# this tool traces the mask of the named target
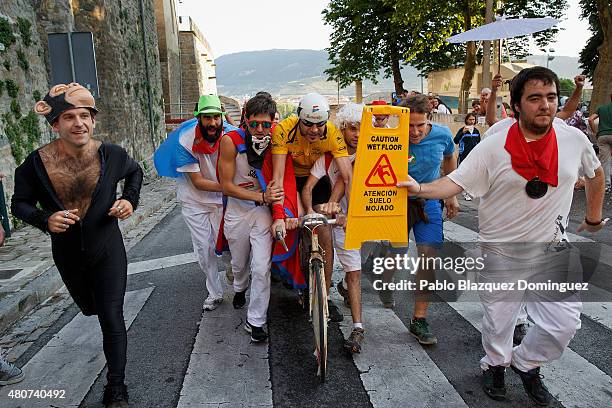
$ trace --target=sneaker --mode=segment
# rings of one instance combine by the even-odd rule
[[[206,300],[204,302],[203,309],[207,311],[211,311],[216,309],[223,301],[223,297],[217,298],[213,298],[212,296],[208,296]]]
[[[262,342],[266,340],[268,336],[266,332],[263,328],[264,327],[258,327],[250,324],[247,319],[247,321],[244,327],[245,331],[251,335],[251,341],[254,342]]]
[[[23,380],[25,377],[22,370],[13,364],[8,362],[0,357],[0,386],[3,386],[17,383]]]
[[[103,401],[105,408],[125,408],[129,407],[128,400],[129,398],[126,385],[122,384],[116,385],[106,384],[104,388]]]
[[[540,367],[524,372],[511,365],[512,370],[520,376],[524,387],[528,395],[537,405],[544,406],[548,406],[553,398],[550,393],[541,381],[543,377],[540,373]]]
[[[466,200],[464,201],[472,201],[472,197],[466,192],[465,191],[462,194],[464,199]]]
[[[339,311],[336,305],[330,300],[328,300],[328,304],[329,320],[332,322],[342,322],[343,320],[343,316]]]
[[[523,339],[527,333],[527,324],[523,323],[515,326],[513,336],[513,345],[516,346],[520,345]]]
[[[350,307],[350,301],[348,289],[345,288],[343,283],[341,280],[336,286],[339,294],[343,297],[345,306]]]
[[[235,292],[235,294],[232,302],[234,309],[239,309],[243,308],[246,303],[246,290],[245,290],[241,292]]]
[[[429,326],[425,318],[412,318],[409,329],[411,334],[417,339],[420,344],[427,345],[437,344],[437,339],[430,331]]]
[[[354,328],[351,333],[348,339],[344,340],[344,348],[352,353],[360,353],[361,349],[361,344],[364,339],[364,328]]]
[[[505,366],[490,366],[487,370],[483,370],[482,383],[483,389],[486,394],[493,399],[498,401],[505,400],[506,396],[505,377]]]

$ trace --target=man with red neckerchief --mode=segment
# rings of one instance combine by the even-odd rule
[[[223,134],[237,128],[226,123],[223,119],[224,115],[219,97],[215,95],[203,95],[199,99],[194,112],[194,119],[185,122],[171,133],[166,140],[155,152],[154,160],[158,175],[177,178],[177,199],[181,205],[183,217],[190,230],[193,245],[200,267],[206,275],[206,284],[208,295],[203,304],[203,310],[210,311],[216,309],[223,300],[223,288],[218,270],[215,252],[215,245],[222,216],[223,195],[217,176],[217,163],[220,141]]]
[[[565,250],[567,238],[568,217],[573,195],[573,186],[580,172],[586,176],[586,216],[578,231],[596,232],[605,226],[607,220],[602,218],[604,190],[603,170],[587,137],[575,128],[553,122],[558,104],[559,80],[555,73],[542,66],[522,70],[512,81],[511,104],[517,121],[508,121],[490,130],[488,137],[475,147],[459,168],[445,177],[428,184],[420,184],[410,178],[398,185],[408,189],[410,193],[425,198],[444,198],[455,195],[464,190],[474,197],[479,197],[479,241],[482,248],[495,248],[485,261],[483,271],[479,272],[479,278],[494,271],[507,278],[524,273],[534,280],[567,269],[569,250]],[[505,368],[509,366],[520,376],[527,393],[538,405],[548,405],[552,398],[541,379],[540,366],[560,357],[579,327],[582,304],[576,292],[551,301],[537,293],[513,290],[479,292],[484,311],[482,333],[485,355],[480,361],[483,372],[483,388],[486,394],[497,401],[505,399]],[[512,339],[515,324],[522,301],[528,297],[527,311],[535,324],[529,331],[520,345],[513,348]],[[541,248],[551,248],[546,252],[538,252]]]

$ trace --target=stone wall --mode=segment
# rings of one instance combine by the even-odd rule
[[[150,157],[154,149],[165,138],[163,122],[163,97],[158,48],[157,31],[153,0],[142,0],[144,4],[144,23],[141,19],[140,0],[72,0],[72,6],[76,31],[90,31],[94,33],[100,97],[97,103],[100,113],[97,117],[96,133],[97,137],[123,146],[137,161],[143,161]],[[143,24],[147,44],[143,42]]]
[[[200,95],[198,76],[198,66],[195,54],[196,45],[193,33],[185,31],[181,31],[179,35],[179,40],[181,60],[181,76],[183,79],[181,86],[181,104],[180,113],[184,114],[192,111]]]
[[[155,0],[155,5],[159,51],[163,91],[165,106],[165,114],[167,119],[175,119],[180,117],[176,114],[179,110],[181,86],[181,74],[179,69],[180,65],[179,35],[178,24],[175,12],[175,0]]]
[[[211,94],[217,94],[214,59],[210,46],[195,24],[190,17],[182,16],[181,18],[179,38],[181,61],[181,75],[183,79],[181,89],[181,111],[184,113],[192,111],[200,95]]]
[[[41,40],[36,24],[36,15],[29,0],[13,0],[9,1],[0,1],[0,42],[5,50],[0,51],[0,171],[6,175],[3,184],[6,199],[9,204],[14,185],[13,176],[15,166],[23,161],[29,152],[50,140],[51,133],[43,118],[35,114],[32,109],[37,99],[44,95],[48,89],[48,78],[45,66],[45,53],[46,43]]]
[[[100,97],[96,102],[100,112],[96,119],[95,138],[120,144],[135,158],[147,167],[153,151],[165,137],[164,118],[164,102],[155,13],[154,0],[142,0],[145,9],[141,12],[141,0],[4,0],[0,0],[0,42],[6,43],[4,51],[0,51],[0,171],[8,175],[4,182],[6,197],[12,195],[14,169],[30,151],[51,140],[53,135],[44,119],[33,114],[32,108],[36,100],[44,95],[50,87],[50,74],[47,33],[75,31],[91,31],[94,37]],[[168,65],[177,66],[177,55],[169,55]],[[145,62],[145,53],[148,60],[148,71]],[[143,42],[143,26],[146,38]]]

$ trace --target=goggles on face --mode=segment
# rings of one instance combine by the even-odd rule
[[[248,121],[247,123],[250,128],[255,129],[260,125],[261,125],[263,129],[270,129],[272,126],[272,122],[270,121],[262,121],[250,120],[252,121]]]
[[[316,126],[320,128],[320,127],[324,127],[327,122],[327,121],[316,122],[311,122],[307,120],[303,120],[303,118],[301,121],[303,125],[309,128],[313,127],[311,126]]]

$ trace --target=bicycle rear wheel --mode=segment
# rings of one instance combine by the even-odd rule
[[[318,370],[317,374],[320,378],[321,383],[325,382],[327,354],[327,325],[328,315],[326,293],[323,268],[323,264],[321,260],[316,258],[311,260],[310,266],[311,278],[311,316],[314,334],[317,357],[318,365]]]

